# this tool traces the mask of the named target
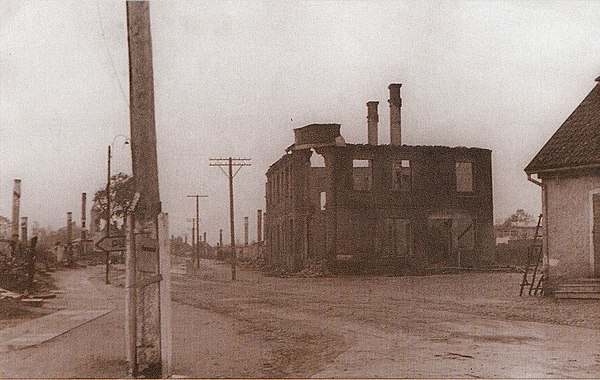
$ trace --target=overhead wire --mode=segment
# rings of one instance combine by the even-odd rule
[[[121,93],[126,104],[129,111],[129,100],[119,77],[119,75],[115,65],[114,60],[107,43],[103,26],[100,14],[100,10],[98,5],[98,1],[95,1],[96,8],[97,12],[97,17],[99,25],[100,31],[103,41],[104,46],[106,51],[115,77],[121,91]]]

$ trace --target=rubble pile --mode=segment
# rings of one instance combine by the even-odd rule
[[[27,289],[28,278],[29,274],[28,265],[24,260],[17,259],[0,254],[0,288],[6,289],[18,293],[25,293]],[[51,276],[48,272],[53,271],[53,268],[49,267],[42,262],[37,262],[35,266],[35,274],[32,286],[31,293],[43,293],[55,289]]]
[[[259,270],[264,269],[266,264],[263,258],[259,256],[246,256],[242,257],[239,257],[238,260],[239,265],[245,268]]]
[[[325,277],[331,276],[332,273],[329,269],[325,260],[313,258],[308,261],[304,269],[296,274],[295,276],[298,277],[310,278]]]

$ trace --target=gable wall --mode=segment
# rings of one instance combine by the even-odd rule
[[[567,279],[586,277],[592,276],[590,260],[590,216],[589,191],[600,188],[600,175],[587,175],[576,178],[544,178],[543,182],[547,185],[548,193],[547,205],[549,274],[552,281],[560,282]]]

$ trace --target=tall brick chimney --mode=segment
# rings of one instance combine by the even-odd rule
[[[21,186],[21,179],[14,179],[13,193],[12,214],[12,241],[16,243],[19,239],[19,216],[20,208]]]
[[[378,111],[378,107],[379,101],[368,101],[367,104],[367,116],[368,138],[368,145],[378,145],[378,124],[379,120]]]
[[[402,84],[390,84],[388,88],[390,92],[390,97],[389,101],[390,109],[390,141],[391,145],[401,145],[401,112],[402,100],[400,95],[400,91]]]

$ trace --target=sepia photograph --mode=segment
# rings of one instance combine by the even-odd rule
[[[0,5],[0,379],[148,378],[269,379],[600,378],[600,1],[480,0],[1,0]]]

